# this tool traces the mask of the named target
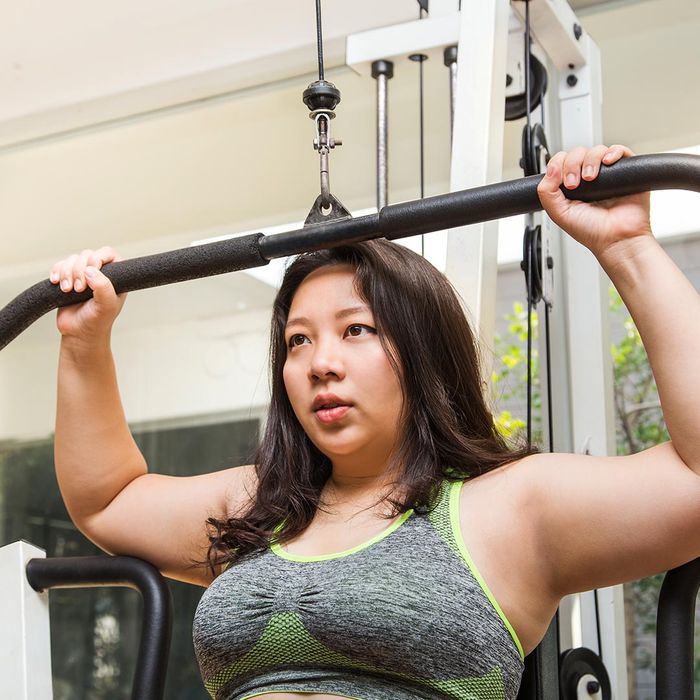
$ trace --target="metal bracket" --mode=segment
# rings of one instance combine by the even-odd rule
[[[310,210],[304,223],[304,227],[335,220],[353,218],[350,213],[334,196],[328,193],[328,205],[323,205],[323,194],[319,195],[316,199]]]

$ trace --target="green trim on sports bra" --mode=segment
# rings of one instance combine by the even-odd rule
[[[251,695],[247,695],[241,700],[248,700],[252,698],[263,697],[266,695],[270,695],[284,692],[297,694],[301,697],[303,695],[307,695],[311,693],[315,694],[317,691],[301,691],[293,689],[282,689],[273,691],[268,690],[261,693],[256,693]],[[323,691],[323,694],[327,695],[331,695],[343,698],[347,698],[350,700],[364,700],[361,698],[355,698],[357,697],[336,693],[331,693],[327,691]]]
[[[472,573],[503,622],[509,632],[515,643],[521,658],[524,660],[524,653],[522,645],[514,629],[501,608],[482,576],[467,549],[461,532],[459,514],[459,501],[461,488],[464,481],[452,482],[450,496],[450,516],[453,532],[457,545],[462,556],[472,572]]]
[[[340,558],[348,556],[364,549],[372,545],[391,534],[407,520],[413,513],[415,509],[409,509],[398,518],[387,528],[376,535],[366,542],[360,544],[350,549],[335,553],[324,555],[301,555],[290,553],[284,550],[279,543],[273,543],[270,547],[271,551],[278,556],[285,559],[298,562],[313,562]],[[275,534],[282,528],[284,521],[274,529]]]

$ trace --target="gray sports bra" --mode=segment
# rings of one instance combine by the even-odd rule
[[[339,553],[317,556],[293,555],[275,544],[265,551],[245,555],[213,582],[203,595],[195,613],[193,629],[194,645],[205,686],[215,700],[245,700],[267,692],[311,692],[343,695],[360,700],[515,700],[523,672],[523,649],[513,629],[476,568],[464,544],[459,525],[459,494],[462,482],[444,480],[435,511],[421,516],[410,509],[368,542]]]

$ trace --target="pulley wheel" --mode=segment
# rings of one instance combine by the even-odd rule
[[[532,53],[530,56],[530,112],[538,107],[547,89],[547,73],[545,67]],[[527,111],[526,104],[526,92],[521,94],[506,97],[505,114],[505,121],[511,121],[516,120],[526,116]]]
[[[582,648],[570,649],[560,655],[559,676],[561,700],[612,700],[611,686],[607,671],[600,657],[591,650],[581,647]]]
[[[523,128],[521,143],[522,160],[521,158],[520,165],[524,172],[524,176],[536,175],[541,173],[544,165],[549,161],[550,156],[544,130],[540,123],[531,126],[529,130],[526,123]]]
[[[526,226],[523,239],[523,258],[520,264],[521,269],[525,275],[528,300],[533,306],[539,303],[543,296],[542,262],[541,227],[538,225],[534,227]],[[527,274],[529,269],[532,275]]]

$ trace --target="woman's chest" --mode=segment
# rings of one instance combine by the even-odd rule
[[[532,569],[537,567],[537,554],[516,493],[504,494],[507,484],[487,480],[477,489],[474,482],[463,485],[437,520],[413,513],[393,520],[355,517],[339,522],[316,519],[300,536],[273,551],[242,561],[214,582],[196,616],[196,629],[201,636],[205,676],[229,666],[234,678],[245,670],[237,665],[251,655],[281,663],[327,664],[351,673],[378,669],[403,676],[424,675],[441,678],[459,671],[466,677],[485,671],[477,667],[490,652],[500,659],[509,658],[512,672],[517,671],[517,651],[496,610],[499,604],[527,654],[539,642],[557,606],[549,610],[539,582],[533,583]],[[265,693],[266,700],[335,700],[337,693],[288,692],[280,682],[280,692]],[[459,542],[446,546],[445,533],[455,533]],[[472,659],[455,651],[467,648],[475,650]],[[406,649],[420,650],[420,659],[410,657]],[[290,648],[301,656],[288,659]],[[357,697],[346,691],[342,698]]]
[[[390,520],[375,514],[365,514],[359,515],[345,514],[341,516],[329,517],[318,512],[307,528],[299,535],[281,547],[284,551],[295,556],[310,557],[331,556],[345,553],[369,546],[379,537],[385,534],[403,518],[399,516]]]
[[[457,502],[450,506],[456,510],[457,537],[461,539],[471,564],[493,596],[517,634],[526,655],[541,641],[556,610],[558,600],[547,591],[546,583],[542,579],[542,560],[534,530],[534,518],[511,470],[506,468],[462,485]],[[375,515],[337,518],[316,517],[305,531],[282,547],[288,555],[313,558],[357,551],[383,535],[396,525],[398,518],[389,521]],[[409,583],[414,577],[408,576],[404,581],[404,592]],[[414,581],[419,588],[420,581]]]

